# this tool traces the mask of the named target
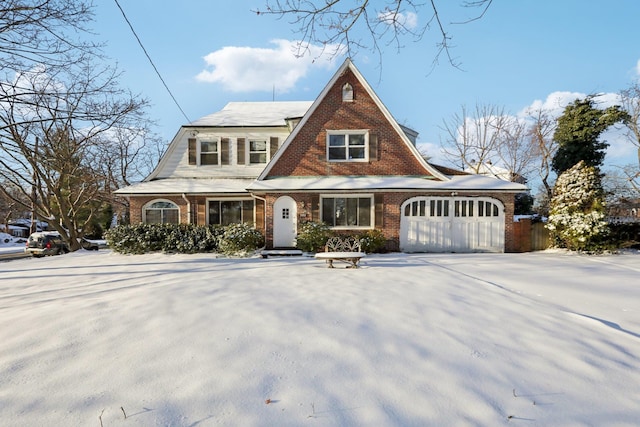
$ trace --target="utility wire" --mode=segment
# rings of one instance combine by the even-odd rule
[[[117,6],[120,10],[124,18],[132,32],[153,68],[169,94],[178,108],[181,112],[189,124],[191,121],[185,113],[169,88],[156,66],[147,51],[137,34],[128,18],[125,13],[118,0],[114,0]]]

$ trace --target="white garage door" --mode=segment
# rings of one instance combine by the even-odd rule
[[[416,197],[405,202],[401,208],[400,241],[400,249],[405,252],[504,252],[504,206],[499,200],[483,197]]]

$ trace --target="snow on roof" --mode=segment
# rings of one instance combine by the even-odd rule
[[[500,167],[489,162],[487,163],[482,163],[478,165],[474,168],[465,168],[464,172],[472,174],[478,174],[496,178],[504,180],[511,181],[513,176],[513,174],[507,169]]]
[[[450,181],[442,181],[431,178],[415,176],[325,176],[303,177],[282,177],[259,181],[249,178],[172,178],[160,179],[139,183],[117,190],[115,194],[126,195],[165,194],[178,194],[245,193],[249,191],[261,192],[266,191],[323,191],[336,190],[341,191],[404,190],[463,191],[492,191],[523,192],[528,188],[524,185],[479,175],[460,175],[450,177]]]
[[[492,191],[523,192],[528,188],[524,185],[479,175],[452,175],[448,181],[443,181],[424,177],[408,176],[370,176],[282,177],[253,182],[248,188],[251,191],[259,192],[264,191],[315,191],[336,190],[340,191],[393,190],[416,190],[453,191]]]
[[[125,195],[164,194],[180,194],[184,193],[193,194],[230,193],[245,193],[247,188],[253,181],[253,179],[231,178],[202,179],[196,178],[167,178],[138,183],[115,191],[116,194]]]
[[[312,101],[284,101],[280,102],[230,102],[221,110],[193,121],[187,126],[219,126],[224,127],[247,126],[286,126],[286,118],[293,118],[302,117],[313,103]]]

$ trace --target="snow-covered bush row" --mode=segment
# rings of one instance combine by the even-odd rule
[[[247,224],[233,224],[226,226],[201,226],[190,224],[136,224],[132,225],[120,225],[109,230],[104,234],[108,244],[114,251],[125,254],[139,254],[151,252],[186,253],[218,252],[230,255],[242,255],[255,250],[264,245],[264,239],[261,233]]]

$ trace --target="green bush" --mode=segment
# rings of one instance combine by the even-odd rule
[[[588,166],[581,160],[579,163],[562,173],[558,178],[554,187],[554,195],[550,203],[550,213],[546,227],[550,232],[550,237],[555,246],[577,251],[592,252],[600,252],[609,248],[610,244],[608,238],[609,229],[605,213],[604,196],[598,171],[592,166]]]
[[[140,224],[131,225],[120,225],[106,231],[105,236],[108,245],[116,252],[124,254],[139,254],[162,251],[172,253],[193,253],[220,252],[230,254],[235,254],[252,251],[263,245],[264,239],[259,231],[253,229],[247,225],[234,224],[224,227],[215,225],[207,226],[201,226],[190,224]],[[223,249],[219,245],[224,245]]]
[[[193,253],[212,252],[217,250],[218,246],[218,240],[221,233],[219,226],[212,226],[208,227],[189,224],[181,224],[169,227],[163,246],[163,251],[167,252],[186,253]]]
[[[305,252],[317,252],[322,250],[328,239],[332,236],[332,232],[328,226],[324,223],[308,221],[301,224],[296,240],[296,247]]]
[[[225,227],[222,236],[220,237],[218,247],[220,252],[227,255],[240,256],[245,255],[263,246],[264,246],[264,237],[260,232],[248,224],[244,223],[242,224],[231,224]]]
[[[609,224],[610,232],[609,238],[612,246],[618,248],[633,248],[640,249],[640,223],[636,222],[626,223],[615,222]]]
[[[105,238],[109,246],[116,252],[127,254],[140,254],[148,252],[160,251],[163,247],[167,230],[167,226],[162,224],[142,224],[121,225],[105,231]]]
[[[375,229],[368,230],[355,237],[360,240],[362,250],[367,253],[377,253],[385,251],[386,239],[381,230]]]

